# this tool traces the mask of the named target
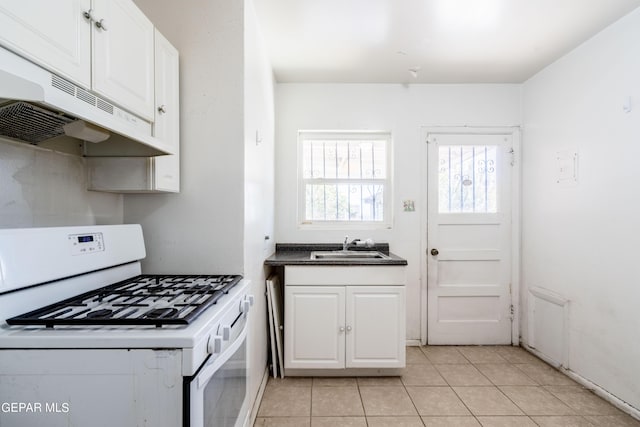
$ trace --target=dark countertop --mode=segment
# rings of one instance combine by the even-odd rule
[[[312,251],[335,251],[342,250],[342,244],[333,244],[319,243],[309,244],[287,243],[285,244],[276,244],[276,252],[265,260],[265,265],[274,266],[299,265],[337,265],[344,266],[377,265],[381,266],[398,265],[408,265],[406,260],[394,254],[389,252],[389,245],[385,243],[379,243],[374,245],[374,247],[350,247],[349,250],[358,251],[378,251],[391,257],[391,259],[327,259],[313,260],[309,258]]]

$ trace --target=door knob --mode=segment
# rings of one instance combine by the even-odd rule
[[[436,256],[440,253],[439,252],[438,250],[434,248],[433,250],[432,248],[430,252],[432,256]]]

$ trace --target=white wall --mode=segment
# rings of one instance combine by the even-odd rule
[[[253,293],[257,302],[253,307],[250,352],[250,392],[256,395],[267,363],[267,319],[264,259],[274,252],[274,125],[274,83],[272,70],[266,54],[252,1],[245,0],[245,31],[244,35],[245,57],[244,72],[245,76],[244,109],[245,172],[244,177],[244,275],[252,281]],[[255,140],[258,132],[259,143]]]
[[[81,157],[38,148],[26,144],[0,139],[0,228],[108,224],[117,224],[122,222],[123,214],[123,204],[121,195],[92,192],[86,190],[87,184],[85,166]]]
[[[181,192],[177,194],[159,195],[125,195],[124,221],[142,224],[148,257],[143,263],[143,270],[149,273],[241,273],[243,269],[244,196],[243,97],[243,3],[220,0],[193,0],[187,5],[170,0],[136,0],[137,4],[169,41],[178,49],[180,57]]]
[[[640,59],[637,46],[640,35],[640,10],[636,10],[542,71],[524,84],[523,221],[523,296],[526,307],[527,288],[535,286],[551,290],[569,300],[569,369],[636,407],[640,409],[640,314],[640,282],[638,273],[640,225],[640,199],[637,185],[640,180]],[[578,183],[575,187],[559,185],[555,181],[556,151],[576,148],[579,154]],[[635,109],[627,114],[622,110],[626,97],[632,97]],[[524,341],[528,341],[526,323],[532,319],[524,318]]]
[[[425,258],[421,252],[420,243],[427,226],[420,221],[426,184],[421,181],[421,169],[425,164],[421,137],[421,126],[511,126],[521,124],[521,91],[519,85],[403,85],[381,84],[277,84],[276,91],[276,237],[278,242],[341,242],[347,233],[351,239],[371,237],[380,242],[389,242],[391,251],[407,259],[407,339],[420,339],[420,270]],[[299,129],[344,130],[358,129],[387,130],[392,131],[394,164],[393,226],[391,230],[318,231],[298,229],[296,220],[297,204],[296,196],[297,188],[297,133]],[[416,212],[402,212],[402,200],[415,200]]]

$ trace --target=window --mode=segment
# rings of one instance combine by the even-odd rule
[[[439,213],[497,213],[497,207],[497,146],[446,145],[439,147],[438,165],[439,185]]]
[[[344,225],[351,226],[358,224],[372,226],[389,227],[391,220],[390,147],[391,143],[390,134],[381,132],[316,132],[300,131],[299,136],[299,198],[300,222],[304,225]]]

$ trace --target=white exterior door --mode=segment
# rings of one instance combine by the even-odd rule
[[[366,367],[385,368],[404,367],[405,361],[405,297],[404,286],[347,286],[346,301],[346,368],[362,368]]]
[[[443,133],[434,132],[427,134],[428,152],[427,285],[427,343],[449,345],[457,344],[510,344],[512,340],[511,255],[512,211],[511,186],[512,178],[513,134],[511,130],[500,133],[472,133],[468,131]]]

